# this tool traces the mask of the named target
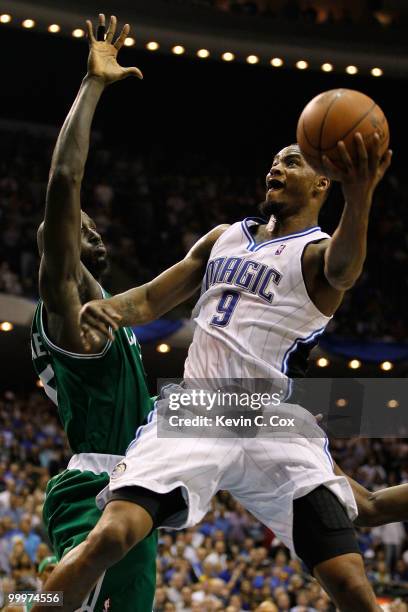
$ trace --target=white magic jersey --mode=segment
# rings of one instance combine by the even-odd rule
[[[184,379],[243,378],[287,379],[304,375],[309,352],[323,332],[330,318],[322,314],[312,302],[306,290],[302,272],[302,255],[306,244],[330,237],[317,226],[303,231],[257,244],[249,228],[264,222],[260,219],[251,217],[234,224],[222,234],[213,246],[207,267],[200,298],[195,309],[197,325],[185,365]]]

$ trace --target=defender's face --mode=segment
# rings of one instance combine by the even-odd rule
[[[266,177],[266,194],[265,207],[271,209],[271,215],[275,212],[284,214],[286,209],[292,212],[308,204],[311,196],[316,178],[316,173],[307,163],[301,153],[299,147],[294,145],[282,149],[274,158],[271,168]]]
[[[97,279],[106,270],[108,265],[107,258],[107,251],[105,246],[99,233],[97,232],[95,223],[86,213],[82,212],[81,219],[81,261]]]

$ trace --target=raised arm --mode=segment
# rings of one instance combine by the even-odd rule
[[[186,255],[184,259],[165,271],[148,283],[108,299],[91,301],[83,306],[80,315],[80,325],[85,346],[89,347],[89,343],[97,340],[99,332],[110,339],[114,339],[112,331],[121,326],[129,326],[147,323],[156,319],[186,300],[197,291],[201,283],[212,247],[216,241],[229,225],[220,225],[213,229],[199,240]]]
[[[383,177],[391,162],[392,151],[388,151],[385,156],[381,158],[378,133],[374,135],[373,144],[368,152],[360,133],[355,136],[357,159],[354,164],[343,142],[338,143],[338,153],[343,165],[342,170],[333,165],[327,157],[323,157],[325,166],[330,176],[341,182],[345,203],[340,222],[331,239],[315,244],[310,244],[305,251],[303,264],[306,286],[314,302],[325,315],[332,315],[341,303],[344,292],[353,286],[361,274],[366,256],[368,223],[375,188]]]
[[[114,44],[113,39],[116,28],[116,17],[112,16],[104,41],[105,17],[100,14],[98,32],[101,40],[95,40],[91,22],[87,21],[89,44],[88,71],[82,82],[79,92],[61,130],[53,154],[47,191],[44,223],[40,231],[40,248],[42,252],[40,271],[40,293],[46,306],[52,335],[52,328],[58,329],[58,341],[64,343],[64,336],[72,339],[71,345],[80,344],[76,321],[81,302],[79,289],[85,274],[88,286],[94,280],[81,263],[81,213],[80,190],[89,149],[90,131],[95,110],[102,93],[107,85],[131,75],[143,78],[138,68],[123,68],[117,62],[116,57],[129,31],[129,24],[125,26]]]

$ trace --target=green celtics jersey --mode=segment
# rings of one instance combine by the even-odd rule
[[[58,347],[48,337],[45,324],[45,306],[40,299],[35,312],[31,333],[32,358],[35,370],[42,382],[46,393],[56,405],[71,448],[74,453],[99,453],[115,455],[124,455],[127,447],[134,437],[137,429],[142,423],[153,406],[147,389],[139,344],[131,328],[122,328],[115,333],[115,342],[108,341],[100,353],[92,355],[71,353]]]

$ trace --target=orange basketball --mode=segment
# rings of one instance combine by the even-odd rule
[[[368,150],[372,144],[375,132],[379,133],[381,156],[387,151],[389,143],[389,130],[387,120],[381,108],[368,96],[358,91],[346,89],[334,89],[322,93],[311,100],[306,106],[300,116],[297,128],[297,141],[306,160],[317,172],[328,174],[322,166],[322,155],[326,155],[338,167],[343,166],[336,150],[337,141],[343,140],[352,159],[356,159],[356,145],[354,138],[355,132],[360,132]]]

